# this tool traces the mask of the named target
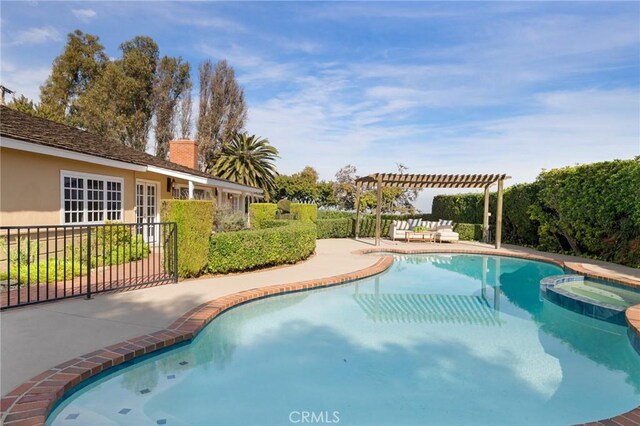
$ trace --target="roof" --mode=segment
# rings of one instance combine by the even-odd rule
[[[50,147],[140,166],[151,166],[193,176],[241,186],[256,192],[257,188],[222,179],[201,171],[180,165],[131,148],[93,133],[41,118],[35,117],[15,110],[5,106],[0,106],[0,136]],[[218,182],[211,182],[212,186]]]
[[[381,177],[383,186],[407,188],[484,188],[492,185],[500,180],[511,178],[505,174],[411,174],[389,173],[376,173],[356,179],[356,184],[360,186],[369,187],[375,186]]]

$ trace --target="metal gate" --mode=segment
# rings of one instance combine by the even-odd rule
[[[129,288],[177,282],[177,224],[172,222],[162,223],[122,223],[87,225],[17,226],[0,226],[0,309],[80,296],[90,298],[92,294]],[[154,239],[149,239],[148,235],[155,235]]]

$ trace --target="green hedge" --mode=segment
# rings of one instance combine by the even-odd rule
[[[538,201],[529,210],[531,217],[539,222],[538,233],[540,240],[539,246],[545,250],[566,251],[580,255],[590,256],[631,266],[640,267],[640,156],[633,160],[618,160],[550,170],[540,174],[537,181],[540,186]]]
[[[276,216],[277,205],[272,203],[252,203],[249,207],[250,224],[253,229],[260,229],[263,221],[270,220],[274,220]]]
[[[354,212],[345,211],[325,210],[318,210],[318,214],[317,219],[335,219],[352,218],[356,217]]]
[[[178,276],[183,277],[191,277],[199,275],[206,268],[208,261],[208,251],[209,239],[212,232],[214,203],[210,201],[190,200],[163,200],[161,206],[161,222],[176,222],[178,230]],[[173,259],[173,256],[169,253],[168,259]]]
[[[337,218],[333,219],[318,219],[316,223],[317,229],[317,239],[336,238],[348,238],[353,236],[353,232],[354,220],[350,218]]]
[[[503,242],[534,247],[543,250],[592,257],[634,267],[640,267],[640,156],[633,160],[617,160],[549,170],[540,174],[535,182],[515,185],[505,190],[503,208]],[[482,223],[483,194],[462,194],[458,195],[443,195],[434,197],[432,209],[435,215],[461,223]],[[496,193],[491,193],[490,208],[493,213],[490,226],[495,227]]]
[[[459,234],[459,239],[467,241],[478,241],[482,240],[482,224],[459,223],[453,225],[453,230]]]
[[[309,221],[316,222],[318,213],[317,205],[313,204],[291,203],[290,208],[290,213],[293,219],[303,221]]]
[[[272,220],[266,220],[261,222],[261,229],[274,228],[285,226],[289,225],[291,221],[287,219],[274,219]]]
[[[211,273],[227,273],[237,271],[245,271],[270,266],[295,263],[307,258],[315,251],[316,227],[313,223],[294,221],[289,221],[288,225],[271,228],[222,233],[215,234],[211,236],[209,247],[209,257],[207,271]]]

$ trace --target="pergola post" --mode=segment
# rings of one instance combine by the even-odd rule
[[[490,185],[487,185],[484,190],[484,204],[483,223],[482,236],[484,244],[489,242],[488,236],[489,238],[489,211],[490,189]]]
[[[499,179],[498,182],[497,203],[496,216],[496,232],[495,249],[501,249],[502,225],[502,221],[503,199],[503,179]]]
[[[358,182],[356,185],[356,200],[355,207],[356,211],[355,232],[355,236],[356,240],[359,236],[360,228],[360,202],[361,190],[361,186]]]
[[[376,218],[375,241],[376,246],[380,245],[381,223],[382,196],[382,174],[378,174],[377,181],[377,195]]]

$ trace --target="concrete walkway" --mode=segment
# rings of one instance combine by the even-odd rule
[[[0,315],[0,392],[4,395],[21,383],[47,369],[77,356],[144,334],[163,329],[187,311],[207,301],[236,292],[266,286],[333,276],[363,269],[374,264],[379,257],[372,255],[359,255],[351,252],[374,247],[371,240],[357,241],[348,239],[318,240],[316,255],[306,261],[296,265],[249,273],[186,281],[176,284],[160,286],[125,292],[97,295],[93,300],[75,299],[30,306],[6,311]],[[524,253],[541,255],[565,261],[587,263],[598,271],[608,271],[640,281],[640,270],[631,268],[573,257],[549,254],[512,246],[507,246],[495,254]],[[486,250],[492,246],[476,243],[442,244],[405,243],[383,240],[382,248],[407,248],[416,249],[427,248],[434,251],[481,249]]]

